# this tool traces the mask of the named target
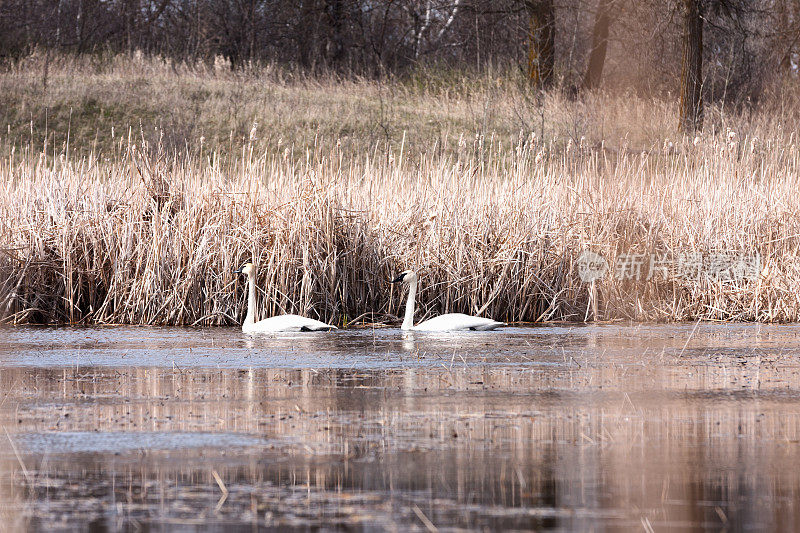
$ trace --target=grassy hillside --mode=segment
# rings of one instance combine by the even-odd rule
[[[386,81],[315,78],[270,66],[244,71],[231,71],[227,66],[187,65],[140,57],[49,57],[32,56],[0,74],[0,119],[5,149],[12,145],[59,154],[69,146],[72,156],[114,153],[130,136],[177,151],[199,148],[237,156],[244,145],[259,153],[283,153],[287,147],[302,155],[306,148],[329,149],[334,146],[355,157],[403,144],[406,155],[433,154],[463,155],[464,139],[470,144],[475,135],[515,142],[531,133],[564,149],[569,139],[637,150],[648,150],[675,134],[674,104],[653,100],[642,100],[629,95],[614,99],[594,95],[582,102],[567,101],[558,95],[535,96],[516,72],[492,72],[481,75],[429,70]]]

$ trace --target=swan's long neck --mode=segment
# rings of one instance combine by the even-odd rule
[[[247,313],[245,318],[244,325],[255,324],[256,305],[255,274],[251,272],[248,276],[248,300]]]
[[[404,320],[401,327],[402,330],[409,330],[413,329],[413,324],[415,309],[415,298],[417,287],[417,279],[414,279],[410,284],[409,292],[407,300]]]

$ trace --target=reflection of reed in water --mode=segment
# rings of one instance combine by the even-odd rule
[[[800,385],[798,370],[773,365],[756,368],[752,362],[725,367],[687,366],[649,368],[641,366],[613,366],[590,367],[530,368],[464,367],[456,357],[433,370],[415,369],[380,371],[346,370],[279,370],[267,369],[225,370],[132,368],[123,370],[103,368],[30,370],[6,368],[0,376],[0,386],[15,393],[8,405],[20,405],[18,416],[23,424],[13,424],[14,431],[35,431],[81,429],[118,430],[168,430],[191,431],[197,428],[260,434],[264,426],[263,415],[290,415],[295,420],[303,415],[369,411],[402,412],[400,398],[406,409],[421,413],[442,408],[484,414],[481,409],[498,409],[509,415],[565,400],[575,394],[613,394],[623,390],[634,394],[682,396],[699,404],[721,395],[724,401],[747,400],[757,389],[761,396],[772,390],[775,395]],[[27,394],[34,398],[59,400],[64,407],[26,401]],[[81,416],[63,417],[71,411]],[[497,396],[512,393],[512,398]],[[278,424],[279,432],[288,429]]]
[[[34,480],[28,467],[22,456],[23,450],[18,450],[9,432],[14,429],[13,408],[10,404],[8,396],[11,392],[9,388],[4,388],[4,392],[0,397],[0,531],[24,531],[27,525],[26,514],[30,514],[31,502],[31,494],[24,489],[32,485]]]
[[[553,523],[576,528],[603,519],[610,523],[639,525],[642,515],[653,525],[719,523],[723,519],[783,525],[800,510],[794,466],[799,460],[800,410],[795,402],[800,379],[794,368],[745,362],[723,366],[674,365],[665,367],[576,365],[557,368],[482,368],[459,366],[456,358],[436,370],[359,371],[355,370],[282,370],[62,369],[4,369],[0,386],[15,393],[9,401],[15,433],[66,432],[120,431],[142,433],[168,431],[248,433],[266,438],[265,446],[235,450],[200,449],[180,452],[124,450],[120,457],[111,454],[23,456],[34,478],[31,486],[37,506],[47,500],[54,510],[70,501],[88,502],[86,482],[97,505],[119,504],[125,513],[183,517],[181,506],[204,508],[211,517],[220,494],[211,472],[216,469],[231,494],[218,513],[257,509],[253,516],[285,521],[286,500],[301,506],[300,518],[311,522],[340,513],[344,520],[415,520],[408,510],[413,502],[431,519],[470,525],[538,527]],[[5,471],[19,489],[10,498],[28,497],[27,484],[16,460],[4,460]]]

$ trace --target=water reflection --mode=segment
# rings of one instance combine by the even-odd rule
[[[714,528],[798,529],[800,478],[800,345],[794,328],[710,329],[692,335],[690,327],[544,328],[503,338],[352,333],[334,340],[331,336],[247,340],[223,330],[193,343],[185,330],[140,330],[136,339],[99,340],[96,330],[69,330],[74,338],[59,343],[50,329],[0,344],[5,366],[0,376],[3,390],[0,519],[19,528],[204,529],[254,527],[412,529],[424,528],[425,519],[439,527],[589,530],[598,528]],[[156,350],[206,352],[194,365],[151,364],[131,359],[131,366],[50,364],[85,356],[106,363],[149,349],[156,364],[168,360]],[[347,358],[347,366],[274,368],[273,356],[246,354],[295,352],[286,366],[312,359]],[[35,356],[18,348],[20,344],[39,350]]]

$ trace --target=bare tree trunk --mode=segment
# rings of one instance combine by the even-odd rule
[[[58,50],[60,50],[62,42],[62,25],[61,21],[62,15],[62,0],[57,0],[56,15],[56,24],[55,45]]]
[[[528,12],[530,21],[529,38],[529,55],[528,62],[529,78],[534,87],[544,89],[552,86],[554,78],[555,54],[555,30],[554,25],[555,21],[553,4],[553,0],[526,0],[525,4]]]
[[[423,35],[430,25],[431,19],[431,0],[427,0],[424,17],[415,10],[412,14],[412,18],[414,19],[414,59],[416,60],[419,58],[421,50],[421,43]]]
[[[329,29],[326,45],[326,60],[328,64],[338,66],[342,63],[345,54],[344,31],[344,26],[346,14],[343,0],[326,0],[325,10],[326,10]]]
[[[124,29],[125,33],[124,37],[125,41],[124,45],[128,54],[133,53],[133,34],[138,28],[137,16],[140,8],[136,0],[127,0],[124,4]]]
[[[201,52],[203,53],[207,52],[207,47],[204,46],[205,50],[201,50],[201,24],[205,24],[205,20],[201,20],[200,2],[194,2],[194,14],[192,26],[190,30],[193,34],[194,56],[195,60]],[[204,11],[202,14],[205,15]]]
[[[683,0],[684,16],[683,58],[681,78],[680,107],[680,130],[685,133],[693,133],[697,130],[702,129],[703,115],[702,88],[702,56],[703,50],[702,27],[702,17],[699,4],[700,0]]]
[[[796,46],[800,40],[800,0],[793,0],[789,6],[789,2],[781,4],[780,17],[780,27],[779,34],[787,38],[792,35],[792,39],[787,46],[785,42],[777,43],[776,49],[779,46],[783,47],[779,67],[782,73],[787,74],[792,73],[793,69],[792,64],[795,53]]]
[[[247,61],[254,61],[256,54],[257,26],[256,16],[257,0],[250,0],[247,7],[248,32],[246,37],[247,41],[246,52],[246,57]]]
[[[586,72],[583,83],[583,89],[591,89],[597,87],[601,81],[607,49],[610,21],[610,13],[612,0],[598,0],[598,6],[595,18],[593,31],[592,44]]]
[[[78,5],[78,11],[76,17],[75,26],[75,30],[77,46],[77,52],[80,53],[83,51],[83,31],[82,31],[84,23],[83,17],[84,5],[84,0],[79,0]]]
[[[307,69],[317,62],[314,55],[316,40],[316,21],[317,9],[316,0],[304,0],[300,6],[299,21],[299,25],[295,28],[295,32],[297,40],[300,64]]]

